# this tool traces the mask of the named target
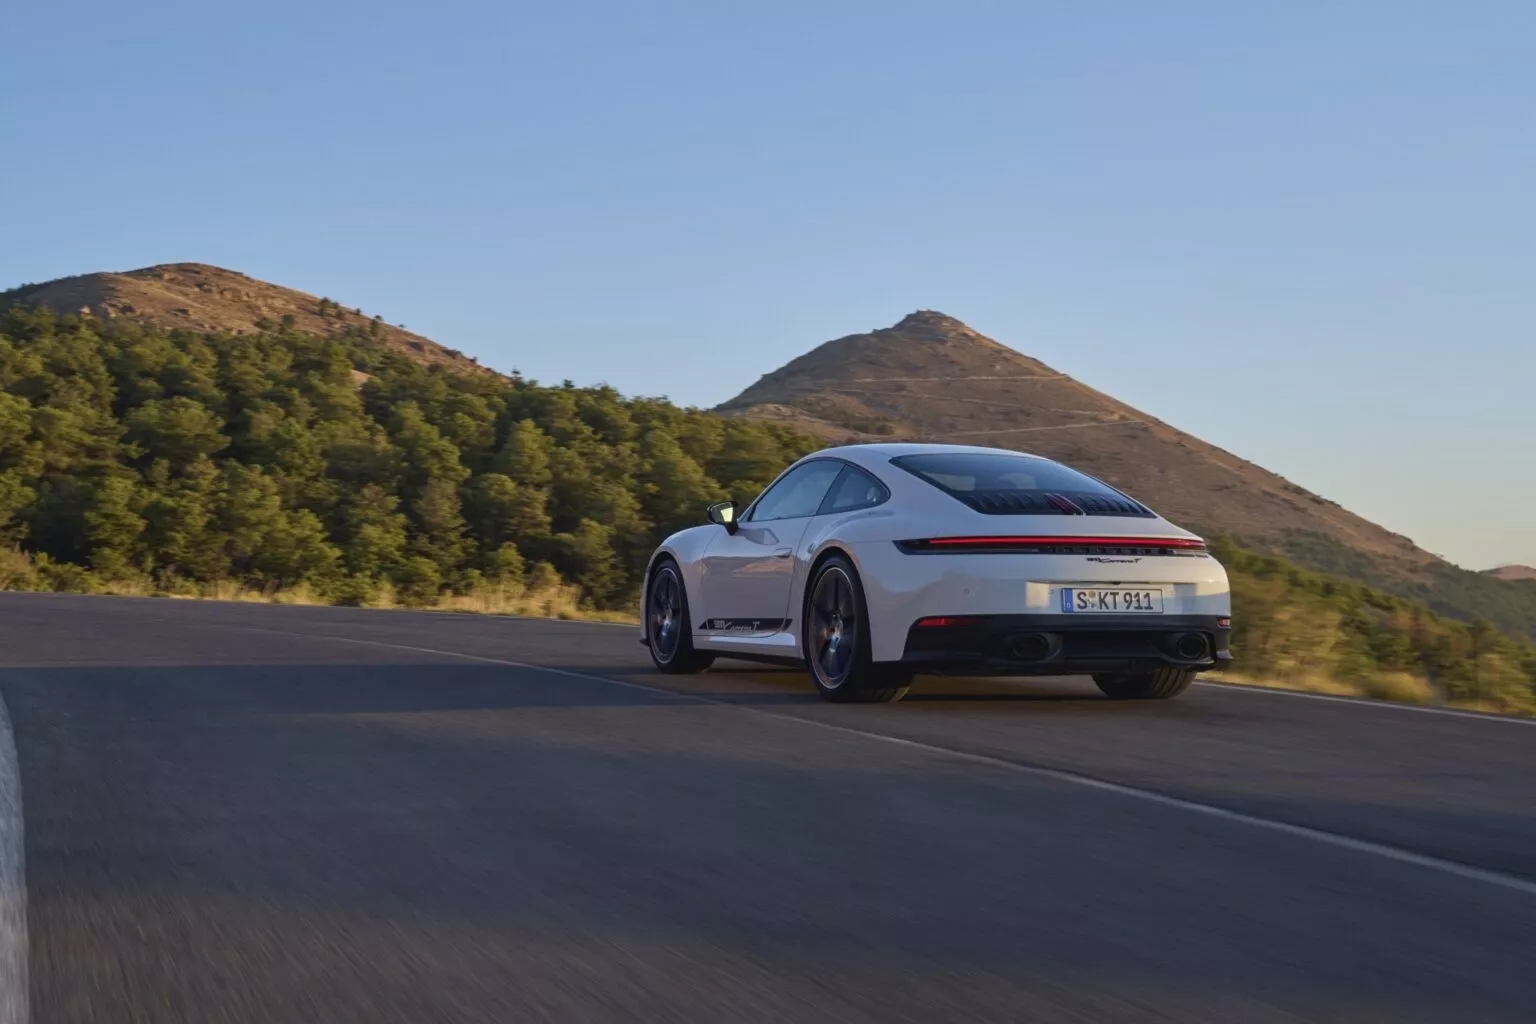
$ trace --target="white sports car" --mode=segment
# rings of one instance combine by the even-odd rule
[[[729,500],[708,507],[708,522],[667,537],[650,559],[642,600],[642,639],[658,669],[669,674],[702,672],[719,656],[807,665],[817,689],[830,701],[877,702],[901,699],[915,674],[1091,675],[1103,693],[1115,698],[1170,698],[1185,690],[1197,672],[1229,661],[1230,593],[1227,575],[1200,539],[1103,482],[1045,458],[999,449],[935,444],[865,444],[826,449],[795,462],[742,512]]]

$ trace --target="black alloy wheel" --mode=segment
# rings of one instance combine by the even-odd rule
[[[912,676],[899,665],[876,664],[872,660],[865,599],[856,569],[846,557],[838,554],[819,564],[808,592],[802,635],[805,656],[813,681],[824,698],[836,702],[882,703],[900,700],[906,693]]]
[[[707,669],[714,662],[714,654],[694,649],[686,591],[676,563],[669,559],[662,562],[653,573],[647,592],[645,626],[645,633],[653,662],[660,671],[670,674],[693,674]]]

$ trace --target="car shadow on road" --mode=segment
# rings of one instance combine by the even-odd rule
[[[1107,699],[1086,680],[1065,680],[1057,677],[1034,679],[975,676],[918,676],[903,700],[903,704],[1044,703],[1105,704]],[[667,686],[712,699],[735,703],[817,703],[821,700],[802,668],[773,668],[746,664],[716,665],[699,681],[722,677],[759,687],[773,687],[776,692],[701,690],[674,678],[666,680]]]
[[[928,703],[1020,702],[1035,703],[1067,702],[1072,703],[1103,703],[1106,699],[1101,695],[1082,693],[1071,693],[1016,691],[1012,692],[995,691],[991,692],[954,692],[932,693],[911,692],[903,700],[907,702]]]
[[[1049,704],[1057,703],[1095,705],[1108,703],[1102,695],[1047,692],[957,692],[923,693],[914,691],[907,694],[900,703],[907,705],[917,704],[926,705],[996,703]],[[824,699],[813,690],[797,688],[794,692],[760,692],[689,690],[688,695],[722,703],[748,705],[821,705]]]

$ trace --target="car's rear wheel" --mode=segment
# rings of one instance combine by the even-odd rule
[[[1185,691],[1195,679],[1196,672],[1185,669],[1164,667],[1144,673],[1097,674],[1092,677],[1099,689],[1107,696],[1113,699],[1170,699]]]
[[[671,559],[661,561],[653,573],[647,590],[646,613],[646,637],[653,662],[660,671],[670,674],[695,674],[710,667],[716,657],[711,653],[696,650],[693,645],[691,621],[686,592],[678,567]]]
[[[812,680],[823,697],[832,702],[878,703],[899,701],[908,690],[912,674],[899,666],[872,662],[866,603],[859,577],[850,560],[836,554],[818,565],[808,587],[802,624],[802,641]]]

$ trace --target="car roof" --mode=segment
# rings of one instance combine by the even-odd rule
[[[821,450],[808,457],[824,456],[841,458],[868,467],[887,462],[892,458],[909,455],[950,453],[955,454],[981,454],[1004,455],[1035,459],[1044,459],[1044,457],[1020,451],[990,447],[953,444],[882,442],[874,443],[845,445]]]

